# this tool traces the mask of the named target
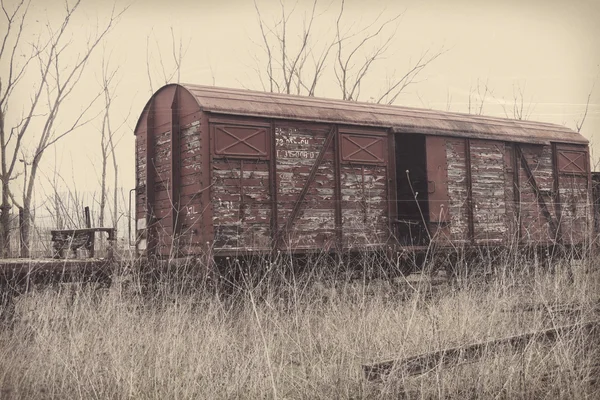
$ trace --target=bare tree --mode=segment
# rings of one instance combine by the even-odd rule
[[[402,12],[385,19],[386,13],[384,9],[372,22],[361,28],[357,27],[354,23],[347,24],[344,19],[345,1],[341,0],[334,31],[318,32],[315,27],[317,18],[321,15],[317,11],[319,0],[312,0],[310,11],[300,18],[301,28],[297,28],[297,22],[294,18],[298,3],[288,10],[284,1],[280,0],[280,14],[272,24],[267,21],[255,0],[255,6],[262,40],[257,44],[264,52],[266,60],[255,56],[256,65],[255,70],[265,91],[314,96],[317,86],[325,72],[329,70],[332,74],[340,91],[340,97],[345,100],[358,100],[360,96],[361,86],[375,64],[387,55],[397,34]],[[425,51],[400,77],[395,70],[379,96],[373,99],[378,103],[392,104],[404,89],[417,81],[419,74],[432,62],[444,53],[443,49],[437,52]]]
[[[131,109],[115,129],[111,123],[113,122],[112,111],[112,105],[115,98],[114,92],[119,82],[114,80],[117,79],[119,68],[111,69],[109,63],[110,59],[103,56],[102,67],[101,85],[104,96],[104,110],[100,129],[101,171],[100,183],[101,191],[100,197],[98,223],[101,228],[105,226],[106,208],[108,195],[107,174],[108,170],[109,158],[111,159],[113,173],[112,226],[116,227],[118,216],[118,165],[116,157],[116,146],[123,136],[123,134],[117,135],[125,125],[131,113]]]
[[[585,122],[588,112],[590,100],[595,86],[596,81],[594,80],[593,84],[592,85],[588,94],[586,103],[583,116],[582,116],[581,120],[575,122],[577,132],[580,133],[583,126]]]
[[[506,117],[515,119],[520,120],[525,120],[529,119],[535,108],[531,98],[528,102],[525,101],[525,97],[526,85],[520,86],[522,85],[518,82],[513,84],[513,98],[511,104],[512,108],[513,109],[509,110],[508,103],[503,103],[502,106]]]
[[[191,43],[191,37],[184,47],[182,36],[176,37],[173,27],[171,25],[170,29],[172,66],[169,67],[166,65],[167,61],[163,57],[161,46],[154,31],[146,37],[146,69],[150,92],[154,93],[156,85],[161,86],[173,82],[180,83],[181,73],[181,68],[188,50]],[[153,40],[151,44],[151,35]]]
[[[100,189],[101,187],[98,223],[100,227],[104,227],[105,221],[104,222],[107,194],[107,175],[108,159],[111,153],[114,153],[114,146],[111,147],[114,132],[111,128],[110,112],[113,99],[111,95],[110,88],[112,82],[118,72],[117,68],[109,72],[109,61],[103,57],[102,66],[102,88],[104,95],[104,112],[100,129],[101,137],[100,147],[101,153],[101,176]]]
[[[82,0],[77,0],[71,5],[68,0],[64,4],[64,14],[59,24],[55,26],[50,22],[45,23],[44,34],[38,35],[36,41],[28,45],[23,36],[23,27],[29,19],[30,0],[21,0],[12,11],[8,10],[3,0],[1,4],[7,26],[0,50],[0,62],[8,66],[8,76],[0,88],[0,108],[2,116],[0,122],[0,133],[2,200],[0,223],[0,244],[4,256],[8,255],[8,214],[13,204],[19,207],[23,215],[21,257],[29,257],[29,240],[32,221],[31,208],[37,173],[45,151],[66,136],[90,122],[94,117],[91,112],[96,100],[101,96],[102,91],[83,102],[79,112],[70,118],[60,113],[66,100],[71,97],[89,63],[91,56],[115,24],[125,10],[118,11],[113,7],[106,23],[96,29],[85,38],[85,45],[81,48],[75,47],[73,36],[69,29],[74,16],[81,4]],[[30,101],[19,120],[10,128],[6,128],[6,118],[11,102],[11,95],[25,74],[32,74],[35,66],[39,78],[32,86]],[[22,199],[18,201],[12,190],[11,183],[19,174],[17,160],[23,160],[24,166],[30,165],[22,171],[26,176],[26,183],[22,190]],[[23,148],[25,139],[34,142],[33,147],[27,149]],[[39,121],[41,128],[32,129],[34,119]],[[29,53],[23,57],[24,48],[29,48]],[[59,117],[64,121],[64,125],[56,123]],[[6,43],[12,43],[11,48],[6,47]],[[75,50],[75,55],[67,53]]]
[[[484,107],[489,97],[494,98],[493,91],[489,85],[489,79],[488,77],[484,83],[478,77],[476,86],[474,87],[471,85],[469,89],[468,106],[468,113],[471,114],[482,115],[484,112]]]

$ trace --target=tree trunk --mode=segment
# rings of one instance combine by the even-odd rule
[[[30,233],[33,222],[31,206],[32,205],[34,184],[40,160],[43,154],[43,151],[39,151],[33,159],[31,166],[31,170],[27,184],[23,201],[23,218],[20,227],[21,249],[20,253],[22,258],[30,258],[31,255],[30,250]]]
[[[107,159],[105,155],[104,146],[103,148],[102,172],[101,181],[101,195],[100,202],[99,219],[98,221],[99,227],[104,227],[105,221],[104,222],[106,201],[107,196],[106,189],[106,179]]]
[[[55,205],[56,225],[56,229],[64,229],[64,227],[63,220],[61,215],[63,211],[62,210],[61,211],[59,194],[55,191],[54,198]]]
[[[2,258],[7,258],[10,254],[10,213],[11,205],[9,197],[8,183],[3,180],[1,186],[2,184],[2,203],[0,206],[0,254]]]
[[[113,228],[117,228],[118,208],[118,187],[117,189],[118,181],[118,168],[115,160],[114,162],[114,175],[115,173],[114,181],[113,202]]]
[[[21,209],[20,207],[20,228],[20,254],[21,258],[30,258],[31,254],[30,247],[30,232],[32,223],[32,219],[30,205],[28,200]]]
[[[0,151],[2,175],[1,176],[2,201],[0,207],[0,254],[1,258],[7,258],[10,254],[10,212],[11,206],[9,194],[9,177],[7,172],[6,149],[4,126],[4,112],[0,106]]]

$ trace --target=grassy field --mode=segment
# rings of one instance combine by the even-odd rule
[[[600,293],[599,265],[591,258],[571,262],[567,259],[552,263],[552,270],[533,263],[516,265],[505,260],[492,275],[448,282],[441,276],[425,274],[405,278],[340,280],[287,278],[274,285],[270,280],[224,293],[206,288],[171,285],[154,287],[152,294],[139,292],[136,279],[119,279],[108,289],[96,290],[71,284],[57,289],[39,289],[17,298],[14,319],[0,330],[0,399],[58,398],[226,399],[235,398],[319,399],[342,398],[502,398],[560,398],[569,399],[600,398],[600,390],[592,366],[600,362],[596,348],[598,338],[575,332],[550,345],[531,342],[524,351],[490,350],[479,362],[439,367],[415,378],[393,373],[381,382],[367,382],[360,365],[390,358],[398,358],[597,318]]]

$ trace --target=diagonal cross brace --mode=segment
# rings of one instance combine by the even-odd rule
[[[282,234],[288,231],[296,220],[309,188],[315,177],[317,170],[324,158],[326,152],[333,140],[336,131],[335,127],[332,127],[328,134],[322,147],[312,167],[308,177],[303,186],[298,198],[294,204],[292,211],[286,223],[283,228],[279,233],[278,237],[280,238]]]
[[[536,181],[532,171],[519,145],[515,145],[515,149],[517,152],[521,162],[521,164],[527,176],[527,179],[533,190],[535,194],[543,215],[549,223],[551,230],[553,240],[557,240],[559,231],[557,222],[551,215],[545,202],[542,194]]]
[[[362,151],[363,151],[369,154],[375,159],[380,162],[384,160],[382,159],[369,150],[370,147],[377,143],[381,142],[381,139],[376,138],[364,146],[363,146],[350,138],[352,137],[346,136],[345,135],[345,139],[353,144],[358,147],[358,149],[351,153],[345,156],[346,159],[349,159],[356,154]]]
[[[227,130],[223,127],[220,128],[220,130],[228,135],[237,141],[228,145],[224,148],[218,149],[219,153],[222,153],[230,148],[239,144],[244,144],[246,145],[255,151],[260,155],[264,155],[267,153],[248,142],[248,140],[264,132],[264,129],[259,129],[243,138],[237,136]]]
[[[585,173],[585,169],[581,167],[581,166],[577,164],[577,161],[583,157],[585,153],[576,154],[572,159],[567,153],[559,151],[558,155],[561,156],[569,162],[567,164],[563,166],[562,171],[564,171],[572,165],[578,170]]]

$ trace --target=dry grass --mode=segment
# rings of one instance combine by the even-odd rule
[[[461,285],[447,283],[433,287],[428,278],[407,282],[403,279],[389,280],[301,283],[289,280],[275,289],[265,283],[227,295],[201,290],[184,294],[162,291],[151,300],[132,289],[135,285],[116,284],[101,292],[82,287],[60,291],[45,289],[18,298],[14,324],[0,330],[0,398],[192,398],[196,399],[231,398],[460,398],[599,398],[600,391],[589,367],[600,360],[592,339],[578,334],[563,338],[551,346],[532,344],[523,353],[491,352],[481,362],[451,367],[441,367],[419,377],[404,377],[393,374],[380,384],[364,380],[360,364],[395,357],[402,357],[599,317],[595,312],[600,291],[600,275],[589,259],[575,268],[572,280],[560,261],[553,274],[536,268],[502,268],[503,274],[485,282],[475,279]],[[552,306],[566,303],[575,304],[576,311],[551,311]],[[546,307],[526,310],[533,303]]]

